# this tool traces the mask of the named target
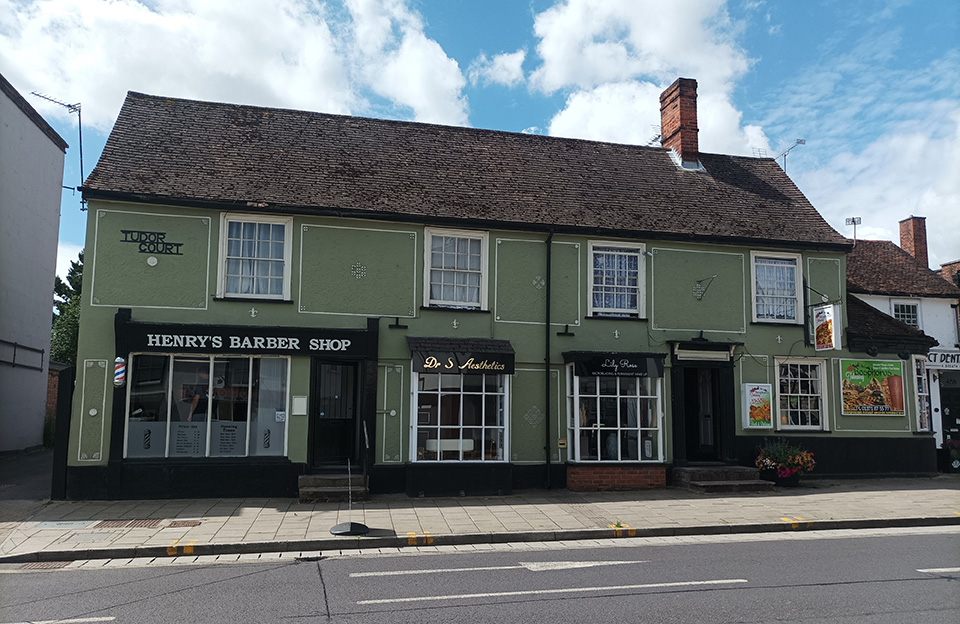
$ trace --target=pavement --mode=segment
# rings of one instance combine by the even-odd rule
[[[773,493],[701,494],[678,488],[617,492],[571,492],[567,490],[532,490],[496,497],[409,498],[405,495],[376,495],[362,502],[301,504],[295,499],[206,499],[127,501],[49,501],[50,451],[0,457],[0,563],[54,562],[130,558],[174,558],[257,553],[297,552],[320,557],[359,551],[375,552],[407,547],[449,547],[530,542],[807,531],[823,530],[960,525],[960,474],[945,474],[930,478],[804,480],[799,488],[777,488]],[[370,528],[365,536],[332,535],[331,527],[352,521]]]

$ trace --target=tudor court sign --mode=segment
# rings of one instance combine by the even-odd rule
[[[368,330],[303,328],[297,327],[263,327],[204,325],[186,325],[139,323],[122,323],[122,334],[129,352],[200,353],[265,354],[345,356],[358,357],[366,355],[368,347]]]

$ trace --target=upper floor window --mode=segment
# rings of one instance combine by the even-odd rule
[[[894,318],[908,325],[915,327],[919,327],[919,309],[918,304],[911,302],[901,302],[895,301],[892,304]]]
[[[644,246],[637,244],[590,242],[591,270],[591,287],[590,310],[591,315],[642,316],[644,293]]]
[[[224,297],[237,297],[290,299],[290,272],[292,219],[262,216],[224,214],[221,225],[221,245],[218,295]]]
[[[428,306],[439,306],[486,309],[487,304],[486,279],[487,253],[487,233],[432,229],[426,229],[425,289],[424,304]]]
[[[802,282],[800,256],[796,254],[765,254],[752,254],[752,268],[754,289],[753,294],[753,302],[754,320],[760,322],[772,322],[801,323],[803,319],[801,293],[800,286]]]

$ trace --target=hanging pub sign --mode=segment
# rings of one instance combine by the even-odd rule
[[[837,350],[841,349],[838,310],[836,305],[825,305],[813,307],[815,347],[815,351],[833,350]]]
[[[574,364],[574,368],[576,376],[623,377],[649,377],[658,378],[663,377],[664,354],[621,352],[602,352],[574,351],[563,353],[565,362]]]
[[[744,424],[744,429],[769,429],[773,428],[772,411],[772,385],[763,383],[754,384],[744,383],[742,389]]]
[[[515,353],[509,342],[505,340],[474,338],[459,339],[407,337],[411,351],[414,371],[420,373],[485,374],[513,374],[515,370]]]
[[[840,366],[842,397],[842,415],[904,415],[903,361],[856,360],[840,359]]]

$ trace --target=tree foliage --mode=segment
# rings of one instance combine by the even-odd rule
[[[57,276],[54,285],[54,317],[51,338],[50,360],[73,366],[76,365],[81,302],[83,259],[83,250],[76,261],[71,262],[66,281]]]

